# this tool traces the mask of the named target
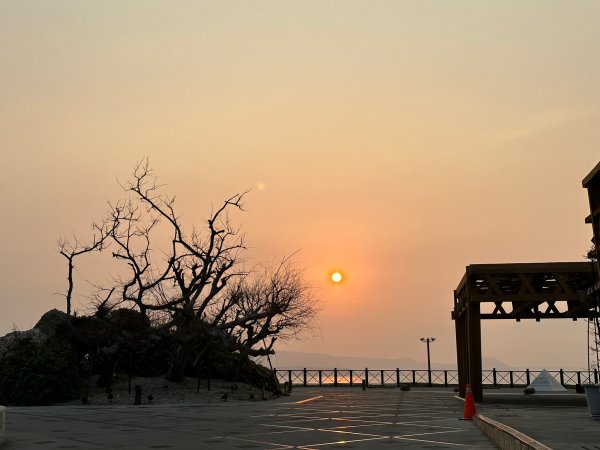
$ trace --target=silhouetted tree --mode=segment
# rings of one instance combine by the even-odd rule
[[[84,254],[102,250],[106,244],[106,241],[109,237],[112,231],[108,227],[112,224],[108,221],[101,224],[92,223],[92,238],[90,243],[82,243],[75,235],[70,239],[60,238],[57,244],[58,252],[67,259],[67,288],[63,295],[66,301],[66,313],[69,318],[71,314],[74,285],[73,271],[75,267],[74,260]]]
[[[273,353],[273,345],[278,337],[290,337],[309,325],[316,312],[316,302],[311,289],[288,258],[274,267],[247,272],[243,263],[244,235],[230,223],[230,211],[243,211],[244,192],[230,197],[209,216],[203,229],[185,230],[175,208],[175,197],[164,195],[145,159],[135,167],[130,182],[123,186],[128,197],[109,206],[108,216],[100,226],[93,225],[94,235],[91,245],[81,245],[78,240],[59,242],[59,250],[68,261],[67,307],[70,312],[73,281],[73,259],[85,253],[110,249],[114,258],[125,265],[127,274],[117,279],[115,285],[102,289],[110,293],[95,304],[104,313],[117,306],[136,309],[156,326],[171,331],[177,346],[168,376],[175,381],[180,380],[188,363],[204,351],[212,341],[218,340],[233,351],[252,356]]]

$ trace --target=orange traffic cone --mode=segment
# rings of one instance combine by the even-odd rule
[[[466,384],[466,393],[464,405],[464,416],[462,420],[472,420],[473,415],[476,413],[476,410],[470,384]]]

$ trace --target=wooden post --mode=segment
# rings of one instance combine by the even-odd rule
[[[338,385],[338,379],[337,368],[334,368],[334,387],[337,387]]]
[[[369,381],[369,375],[368,368],[365,368],[365,377],[364,379],[365,387],[368,387]]]
[[[455,333],[456,339],[457,361],[458,374],[459,394],[460,397],[464,398],[466,394],[467,372],[468,368],[467,361],[467,344],[466,323],[465,314],[460,315],[462,316],[455,318]]]
[[[396,383],[397,387],[400,387],[400,371],[398,367],[396,370]]]
[[[350,387],[353,387],[353,370],[350,370]]]
[[[134,388],[135,388],[135,392],[134,405],[141,405],[142,390],[142,386],[140,385],[135,385]]]
[[[207,387],[208,392],[209,391],[211,391],[211,367],[209,364],[208,369]]]
[[[480,302],[469,301],[467,308],[467,333],[469,374],[468,375],[471,386],[473,397],[476,402],[480,402],[483,400],[482,383],[482,367],[481,344],[481,331],[480,306]]]
[[[319,386],[322,386],[322,370],[318,370],[318,374]]]
[[[303,370],[303,384],[306,388],[307,384],[307,370],[305,367]]]

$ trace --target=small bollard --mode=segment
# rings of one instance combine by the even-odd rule
[[[362,380],[361,384],[363,392],[364,391],[366,391],[366,380]]]
[[[6,407],[2,406],[0,406],[0,446],[2,446],[3,441],[5,437],[6,431],[6,416],[7,414]]]
[[[142,386],[140,385],[134,385],[135,393],[134,405],[141,405],[142,391]]]

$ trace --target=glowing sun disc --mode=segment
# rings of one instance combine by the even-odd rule
[[[331,274],[331,280],[335,283],[339,283],[342,281],[343,277],[341,273],[339,272],[333,272],[335,273]]]

